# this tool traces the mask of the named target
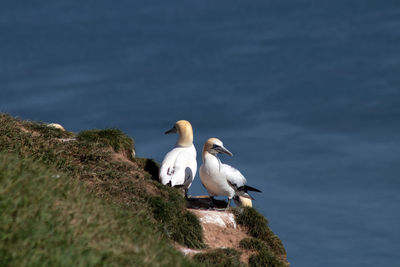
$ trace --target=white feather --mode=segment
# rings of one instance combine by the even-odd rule
[[[228,165],[220,163],[219,159],[215,156],[208,153],[204,157],[203,163],[200,168],[200,176],[202,183],[207,190],[210,196],[226,196],[231,198],[235,195],[235,191],[233,187],[228,183],[228,179],[229,175],[234,174],[233,181],[241,181],[240,176],[236,174],[238,173],[244,178],[238,171]]]
[[[238,170],[231,166],[226,164],[221,164],[221,171],[225,176],[229,183],[233,184],[234,185],[238,188],[245,185],[247,183],[246,179]]]
[[[166,154],[161,166],[160,171],[160,179],[163,184],[167,184],[171,181],[171,186],[182,185],[186,190],[190,187],[193,181],[197,171],[196,150],[193,144],[188,147],[176,147]]]

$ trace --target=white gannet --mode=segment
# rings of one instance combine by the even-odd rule
[[[246,178],[236,169],[226,164],[221,163],[221,162],[217,156],[218,153],[224,153],[232,157],[232,153],[224,147],[222,141],[216,138],[211,138],[206,141],[203,148],[202,157],[203,163],[200,168],[200,176],[202,184],[207,190],[212,201],[214,196],[228,196],[228,203],[227,208],[229,208],[232,197],[241,204],[247,206],[251,206],[251,198],[246,191],[262,192],[260,190],[246,185]],[[250,203],[244,201],[244,198],[250,199]]]
[[[197,171],[196,149],[193,144],[193,130],[191,124],[185,120],[180,120],[175,123],[173,128],[165,132],[165,134],[174,133],[178,133],[179,137],[175,147],[169,152],[165,156],[161,166],[159,176],[161,183],[165,185],[168,184],[173,187],[182,187],[185,192],[185,197],[187,197],[187,192],[193,181]]]

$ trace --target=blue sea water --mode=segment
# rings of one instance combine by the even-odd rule
[[[178,119],[190,119],[195,131],[195,144],[199,153],[206,138],[218,136],[233,153],[234,157],[221,156],[221,160],[241,170],[248,180],[248,184],[261,189],[263,194],[254,194],[256,207],[269,219],[271,228],[283,240],[291,266],[400,266],[400,133],[400,1],[355,0],[317,1],[306,0],[222,1],[65,1],[6,1],[0,2],[0,111],[26,119],[60,123],[69,130],[77,132],[84,129],[112,127],[120,128],[135,139],[138,156],[155,158],[158,162],[174,144],[177,137],[163,134]],[[190,194],[206,194],[197,176],[190,190]]]

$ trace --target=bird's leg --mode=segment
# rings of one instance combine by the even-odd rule
[[[184,189],[185,199],[188,199],[188,189]]]
[[[232,199],[233,198],[228,198],[228,203],[226,209],[227,211],[230,207],[230,203]]]

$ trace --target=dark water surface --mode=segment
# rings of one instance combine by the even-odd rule
[[[250,184],[263,190],[263,194],[254,194],[256,207],[270,220],[271,227],[283,240],[292,266],[400,266],[400,160],[400,1],[341,0],[331,1],[271,1],[1,1],[0,6],[0,111],[27,119],[62,123],[68,130],[77,131],[92,128],[118,127],[136,139],[138,156],[155,158],[159,162],[175,142],[177,136],[164,136],[163,132],[171,127],[176,120],[184,118],[191,121],[195,130],[195,144],[199,153],[207,137],[219,137],[234,154],[232,158],[222,156],[221,160],[240,169]],[[190,194],[205,194],[197,176]]]

